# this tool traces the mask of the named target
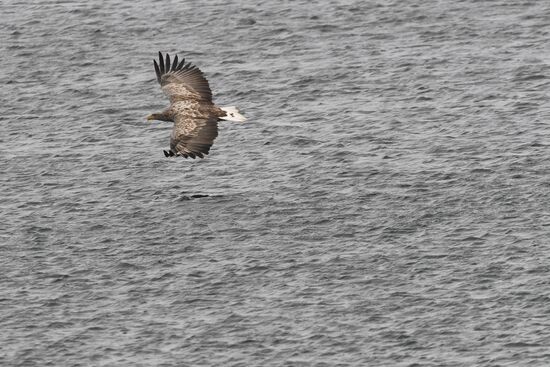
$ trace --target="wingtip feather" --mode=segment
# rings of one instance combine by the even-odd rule
[[[177,70],[181,70],[185,64],[185,58],[183,58],[177,67]]]
[[[171,71],[175,71],[177,67],[178,63],[178,55],[176,54],[173,61],[171,69]]]
[[[161,78],[161,73],[158,65],[156,60],[154,60],[154,65],[155,71],[157,78],[157,80],[160,84]]]
[[[167,52],[166,54],[166,59],[165,57],[166,62],[165,69],[166,72],[169,72],[171,67],[170,56]]]
[[[162,54],[159,50],[159,62],[160,70],[161,74],[163,74],[165,73],[164,64],[164,59]]]

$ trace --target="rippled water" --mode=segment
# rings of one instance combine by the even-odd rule
[[[549,65],[550,3],[539,1],[298,1],[286,2],[164,1],[6,1],[0,5],[0,99],[0,201],[0,362],[1,366],[546,366],[550,363],[549,248],[550,224]],[[205,71],[219,105],[237,105],[250,120],[245,124],[222,123],[219,136],[207,160],[165,159],[171,126],[165,123],[148,124],[143,117],[164,107],[167,103],[156,83],[152,62],[158,51],[181,54]]]

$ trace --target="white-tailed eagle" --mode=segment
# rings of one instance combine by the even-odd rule
[[[224,120],[243,122],[247,119],[239,113],[237,107],[218,107],[212,101],[212,94],[208,82],[201,71],[195,66],[190,63],[185,63],[185,58],[179,62],[177,54],[171,63],[169,54],[164,58],[161,52],[159,52],[159,63],[154,59],[154,67],[158,81],[163,91],[170,98],[170,106],[160,113],[154,113],[147,116],[147,120],[172,121],[174,125],[171,136],[170,147],[168,151],[164,150],[164,156],[169,157],[180,156],[194,158],[198,157],[203,158],[208,152],[218,134],[217,121]]]

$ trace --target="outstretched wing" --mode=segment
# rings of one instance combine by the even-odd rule
[[[174,120],[174,127],[172,133],[170,145],[171,149],[174,154],[193,158],[198,157],[202,158],[209,153],[210,148],[218,134],[217,124],[218,118],[214,116],[195,117],[183,114],[178,114]]]
[[[172,63],[169,54],[166,54],[166,59],[159,51],[159,62],[153,60],[158,82],[165,93],[169,97],[171,102],[189,99],[196,99],[212,102],[212,94],[208,82],[201,71],[195,66],[190,63],[186,64],[184,58],[180,63],[176,54]]]

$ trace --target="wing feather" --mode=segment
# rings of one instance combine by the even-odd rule
[[[163,90],[168,96],[172,102],[189,99],[195,99],[212,102],[212,94],[207,80],[201,70],[189,62],[185,64],[185,58],[180,63],[176,54],[172,64],[169,53],[164,58],[161,52],[159,52],[159,62],[154,61],[155,70],[159,84]]]
[[[178,55],[176,54],[174,58],[173,63],[171,69],[171,71],[175,71],[178,64]]]
[[[181,113],[174,118],[174,127],[172,133],[170,145],[172,151],[181,156],[194,158],[198,156],[202,158],[209,153],[210,148],[218,134],[217,123],[218,119],[215,115],[209,116],[194,116]]]
[[[158,65],[156,60],[154,60],[154,66],[157,78],[157,80],[159,83],[160,85],[161,81],[161,72],[159,68],[159,65]]]
[[[170,56],[167,52],[166,56],[165,61],[166,59],[165,70],[167,72],[171,71],[170,70],[171,64],[170,60]]]
[[[178,66],[177,69],[182,69],[185,64],[185,59],[182,59],[182,60]]]
[[[161,75],[165,73],[164,64],[163,56],[161,52],[159,52],[159,63],[160,67]]]

